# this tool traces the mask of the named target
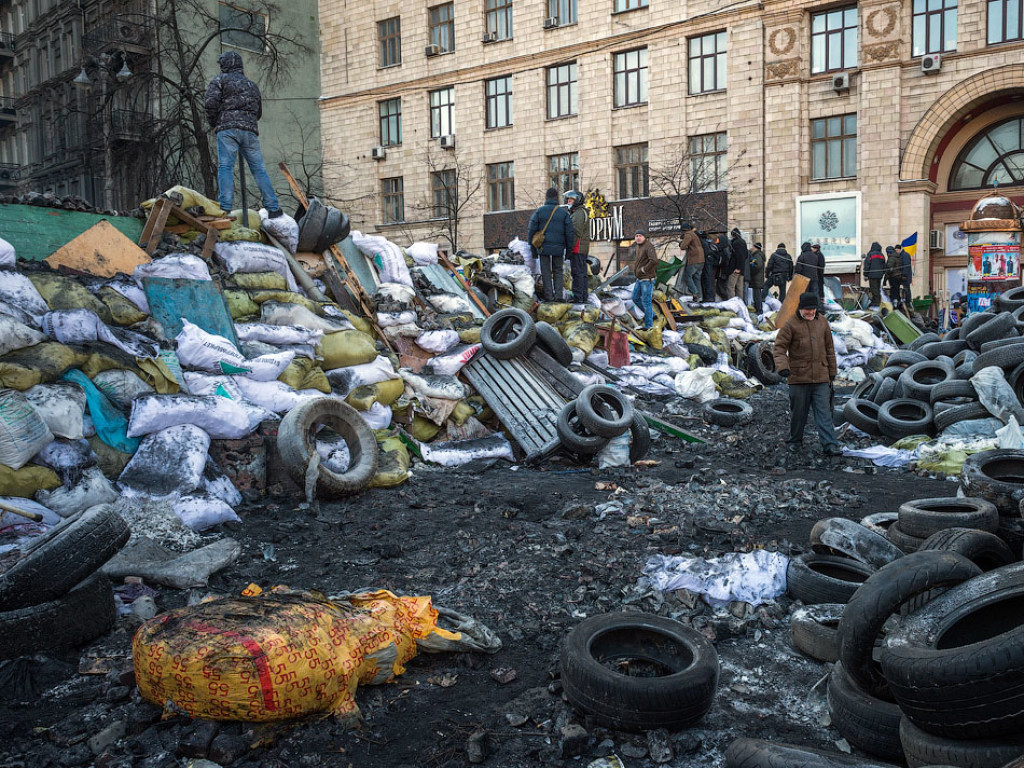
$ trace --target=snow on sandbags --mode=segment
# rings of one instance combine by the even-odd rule
[[[153,393],[155,390],[132,371],[117,369],[110,369],[96,374],[92,379],[97,388],[105,395],[119,408],[126,410],[130,409],[132,401],[139,396]]]
[[[478,459],[495,458],[503,458],[514,462],[514,457],[511,445],[505,436],[500,434],[496,434],[474,439],[447,442],[421,443],[420,448],[425,461],[448,467],[460,466]]]
[[[132,458],[125,467],[118,480],[123,495],[130,497],[164,498],[169,496],[188,494],[200,486],[210,444],[210,436],[200,428],[191,424],[183,424],[165,429],[146,436]]]
[[[297,222],[292,216],[283,213],[275,218],[269,218],[266,208],[259,211],[262,229],[274,238],[293,255],[297,252],[299,233],[299,226]]]
[[[12,267],[16,266],[16,253],[14,247],[7,241],[1,238],[0,239],[0,267]],[[436,254],[436,245],[435,247],[435,256]]]
[[[214,258],[228,274],[245,273],[274,272],[284,277],[289,291],[298,292],[298,287],[284,254],[276,247],[259,243],[244,241],[223,242],[219,241],[214,245]]]
[[[134,269],[133,276],[141,287],[143,278],[148,277],[191,279],[209,281],[211,278],[207,264],[199,257],[186,253],[175,253],[146,264],[141,264]]]
[[[134,305],[142,312],[148,315],[150,311],[147,298],[143,289],[134,280],[123,275],[119,275],[112,278],[105,283],[104,287],[114,290]]]
[[[62,343],[87,345],[97,341],[108,343],[137,358],[154,358],[158,356],[159,346],[147,337],[123,328],[112,329],[107,326],[96,313],[88,309],[73,309],[48,312],[42,319],[42,329],[49,337]]]
[[[260,321],[264,324],[297,327],[325,333],[329,333],[354,329],[354,325],[345,317],[324,317],[316,314],[306,307],[299,304],[271,300],[263,302],[260,306]]]
[[[379,269],[381,282],[397,283],[411,287],[413,286],[411,275],[401,248],[382,236],[366,235],[356,230],[349,233],[353,242],[362,253],[374,262],[379,264]]]
[[[368,411],[360,411],[360,416],[365,420],[372,430],[379,430],[386,429],[390,426],[393,415],[392,409],[378,402],[374,402]]]
[[[11,317],[0,314],[0,357],[11,352],[43,342],[47,338],[45,334],[26,325]]]
[[[0,496],[0,503],[14,507],[23,511],[42,515],[42,524],[51,526],[58,524],[63,519],[56,512],[29,498],[8,496]],[[11,512],[0,510],[0,528],[17,525],[25,525],[28,521],[23,517]],[[0,545],[0,554],[10,548],[17,545]]]
[[[312,399],[324,397],[324,393],[316,389],[306,389],[296,390],[279,381],[269,381],[265,382],[242,378],[237,378],[233,380],[246,400],[276,414],[284,414],[306,401]]]
[[[38,384],[25,391],[24,395],[45,422],[53,436],[76,440],[82,439],[84,435],[83,421],[86,405],[86,394],[80,386],[73,384]]]
[[[33,283],[25,276],[18,272],[11,270],[0,270],[0,301],[26,313],[37,326],[41,318],[51,310]]]
[[[327,377],[333,393],[344,398],[353,390],[360,386],[376,384],[391,379],[400,378],[389,359],[383,356],[378,356],[371,361],[364,364],[335,369],[327,372]]]
[[[442,354],[448,351],[459,343],[459,335],[457,331],[451,330],[432,330],[425,331],[418,336],[416,340],[417,345],[423,349],[438,354]]]
[[[417,266],[426,266],[433,265],[438,263],[438,247],[437,243],[432,243],[417,241],[405,249],[407,254],[411,257]]]
[[[400,326],[415,325],[418,318],[416,312],[412,310],[406,310],[398,312],[377,312],[377,320],[379,327],[383,329]]]
[[[90,466],[96,465],[98,458],[87,440],[70,440],[59,438],[46,445],[31,461],[52,469],[67,483],[80,476],[83,470]]]
[[[450,400],[462,400],[469,395],[467,387],[453,376],[437,375],[427,375],[417,374],[409,370],[403,369],[398,372],[411,390],[420,395]]]
[[[508,243],[508,249],[521,257],[527,270],[534,275],[539,274],[539,265],[534,256],[532,246],[528,243],[516,237]]]
[[[183,319],[183,328],[176,338],[177,354],[180,363],[185,368],[207,372],[244,376],[259,381],[270,381],[276,379],[291,362],[295,356],[293,352],[283,352],[247,360],[231,342],[223,337],[211,334]]]
[[[471,313],[473,309],[468,299],[464,297],[454,294],[441,292],[426,297],[430,305],[437,311],[444,314],[450,314]]]
[[[36,493],[36,500],[63,517],[69,517],[99,504],[115,503],[119,497],[118,491],[98,467],[91,467],[84,470],[77,482],[69,486],[65,486],[49,491],[41,490]]]
[[[391,301],[402,303],[408,305],[414,302],[416,295],[415,290],[410,286],[402,284],[382,282],[377,288],[377,295],[382,298]]]
[[[324,333],[322,330],[300,327],[263,323],[235,323],[236,334],[240,342],[258,341],[276,346],[293,344],[304,345],[318,345]]]
[[[256,429],[261,421],[265,420],[235,400],[217,395],[198,396],[194,395],[155,395],[143,395],[134,401],[128,428],[128,437],[139,437],[180,425],[194,425],[204,430],[212,439],[236,439],[246,436]]]
[[[0,463],[14,470],[20,469],[34,456],[54,439],[53,435],[42,416],[38,413],[23,393],[10,389],[0,389]]]

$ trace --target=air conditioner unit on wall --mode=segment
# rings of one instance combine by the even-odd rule
[[[485,44],[496,42],[498,38],[498,34],[495,30],[484,34],[482,38],[481,42]]]
[[[381,146],[374,146],[371,151],[371,157],[376,160],[382,160],[386,159],[386,151],[385,147]]]
[[[544,29],[549,29],[558,27],[558,21],[557,17],[549,17],[544,20]]]
[[[441,52],[440,46],[436,44],[430,44],[425,47],[425,54],[427,57],[438,56]]]
[[[929,249],[944,249],[944,234],[942,230],[929,230]]]
[[[846,72],[843,72],[832,75],[832,88],[836,93],[847,91],[850,89],[850,74]]]
[[[439,140],[440,142],[440,147],[443,149],[454,149],[455,145],[455,135],[442,135]]]
[[[927,54],[921,58],[921,71],[926,74],[937,73],[941,68],[941,54]]]

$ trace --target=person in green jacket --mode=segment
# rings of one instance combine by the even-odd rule
[[[564,193],[564,199],[567,203],[575,234],[575,244],[569,255],[571,276],[572,282],[572,298],[575,308],[580,308],[587,303],[589,290],[588,285],[589,274],[587,259],[589,252],[590,239],[589,226],[589,214],[584,202],[583,195],[574,189]]]

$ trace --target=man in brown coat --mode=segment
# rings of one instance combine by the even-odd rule
[[[676,281],[676,290],[684,290],[696,300],[702,300],[700,277],[704,268],[705,256],[703,246],[689,222],[682,222],[681,227],[683,234],[678,246],[685,256],[685,265],[682,276],[684,281]],[[704,297],[706,301],[714,298]]]
[[[645,233],[641,231],[635,234],[635,248],[633,270],[637,279],[634,287],[632,296],[634,304],[644,312],[644,330],[650,330],[653,325],[653,287],[657,275],[658,257],[652,244],[648,241]]]
[[[804,292],[800,297],[797,314],[785,323],[778,333],[774,344],[774,361],[779,374],[788,381],[791,409],[791,430],[787,443],[790,451],[800,451],[802,444],[803,436],[809,410],[812,414],[826,456],[842,455],[840,444],[835,436],[830,403],[831,387],[838,371],[831,330],[826,319],[818,313],[818,297],[816,293]]]

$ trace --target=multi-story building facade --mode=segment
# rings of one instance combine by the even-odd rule
[[[737,226],[769,251],[782,241],[795,253],[802,238],[821,240],[832,273],[851,274],[871,242],[894,243],[917,231],[915,293],[942,290],[967,258],[955,224],[966,218],[981,189],[998,184],[1005,195],[1024,197],[1024,5],[1021,0],[858,0],[837,3],[779,0],[697,3],[681,0],[555,0],[525,5],[514,0],[374,1],[355,12],[345,1],[321,0],[322,130],[326,157],[332,169],[325,186],[344,186],[349,198],[363,200],[351,209],[353,225],[405,239],[435,234],[453,189],[461,196],[460,246],[473,250],[503,246],[512,233],[525,237],[525,219],[548,185],[600,191],[609,208],[591,229],[600,241],[591,249],[606,257],[638,228],[672,237],[679,207],[709,230]],[[665,200],[674,178],[677,196]]]

